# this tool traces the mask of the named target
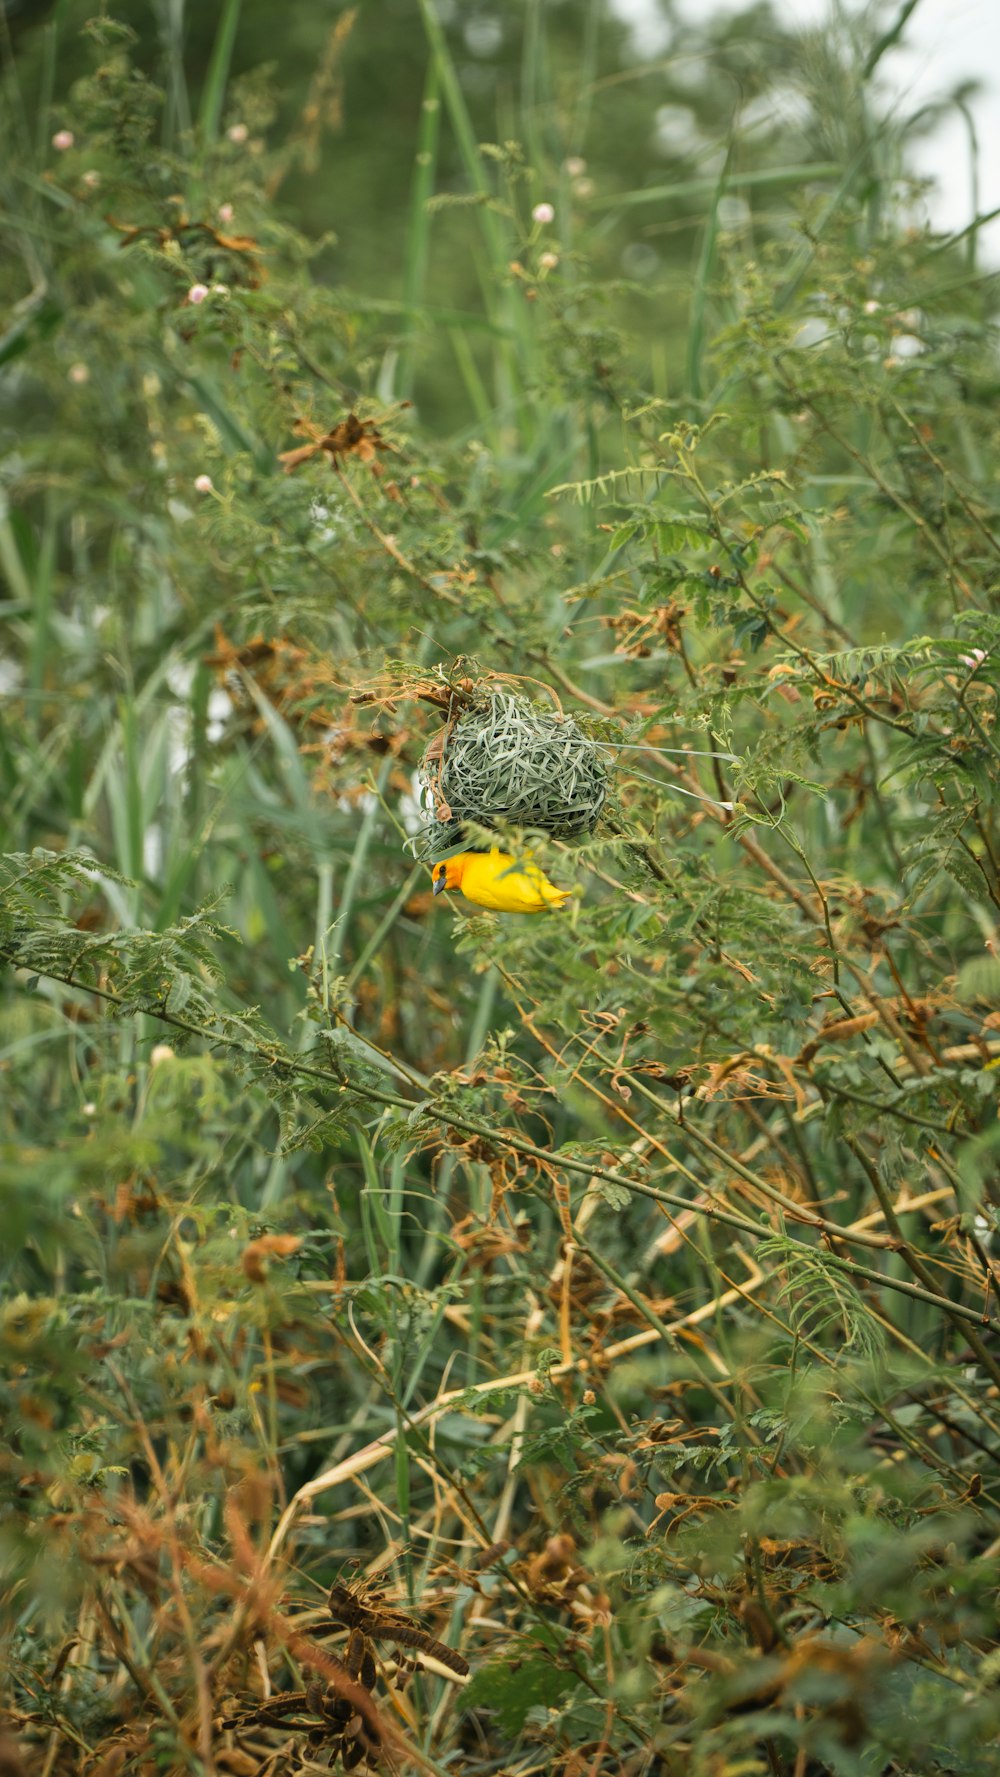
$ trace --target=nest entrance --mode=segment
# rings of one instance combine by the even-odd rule
[[[490,826],[500,821],[543,830],[558,839],[578,839],[593,832],[608,792],[608,769],[599,746],[580,729],[573,718],[538,709],[529,699],[493,687],[476,696],[474,704],[428,746],[419,769],[422,805],[427,821],[416,840],[418,854],[427,862],[462,843],[464,821]]]

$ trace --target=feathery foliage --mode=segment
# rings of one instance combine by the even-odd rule
[[[227,3],[212,24],[165,7],[158,45],[123,0],[124,23],[58,6],[42,40],[19,35],[4,114],[0,358],[0,1086],[3,1702],[11,1768],[38,1777],[362,1767],[394,1771],[867,1777],[989,1773],[997,1734],[1000,1363],[997,1279],[1000,560],[995,283],[978,268],[975,230],[944,240],[914,220],[903,127],[878,82],[894,30],[784,37],[766,11],[676,35],[701,61],[663,73],[686,133],[603,9],[511,4],[467,18],[426,0],[397,21],[425,65],[397,210],[379,210],[388,152],[350,98],[397,49],[364,10],[337,15],[296,104],[247,61],[264,13]],[[521,921],[443,907],[408,843],[422,822],[419,770],[461,681],[564,710],[614,789],[614,819],[500,828],[578,890],[564,912]],[[322,193],[352,221],[343,248],[321,239]],[[467,843],[488,840],[494,793],[462,813]],[[479,54],[506,72],[487,133]],[[336,1582],[355,1588],[356,1626],[327,1606]],[[664,170],[634,181],[652,141]]]

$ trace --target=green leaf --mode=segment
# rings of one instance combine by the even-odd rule
[[[467,1709],[485,1708],[495,1712],[504,1735],[513,1738],[520,1734],[530,1710],[554,1708],[578,1684],[575,1675],[555,1663],[559,1641],[554,1632],[540,1628],[528,1636],[516,1637],[508,1644],[503,1657],[479,1668],[463,1693],[463,1707]]]

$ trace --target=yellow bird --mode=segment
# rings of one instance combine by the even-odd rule
[[[536,865],[527,860],[520,862],[511,855],[494,848],[488,853],[464,852],[435,865],[433,869],[433,893],[437,895],[446,889],[459,889],[467,900],[490,910],[523,913],[534,913],[561,908],[570,897],[569,891],[557,888]]]

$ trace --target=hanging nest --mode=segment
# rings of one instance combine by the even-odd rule
[[[492,686],[477,691],[469,707],[427,746],[418,773],[426,823],[414,839],[417,855],[429,862],[462,843],[464,821],[490,827],[499,821],[544,831],[561,840],[578,839],[593,832],[608,793],[609,773],[601,748],[580,729],[573,718],[540,709],[527,698]]]

